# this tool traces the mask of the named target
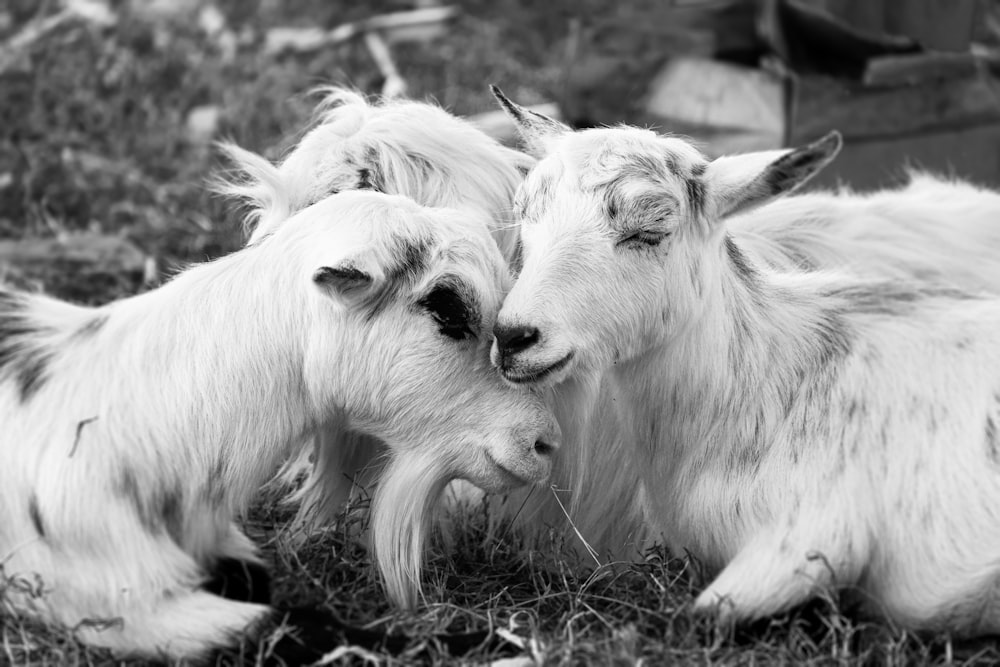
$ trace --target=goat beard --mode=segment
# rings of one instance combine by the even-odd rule
[[[443,492],[453,476],[443,468],[440,462],[431,457],[414,453],[405,453],[391,458],[384,470],[372,503],[371,520],[372,549],[388,595],[393,602],[405,609],[414,608],[421,593],[421,576],[425,546],[432,532],[434,513]]]

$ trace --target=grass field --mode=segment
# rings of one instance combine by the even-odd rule
[[[215,134],[276,159],[306,126],[314,101],[308,92],[320,83],[347,83],[369,92],[378,91],[381,78],[361,44],[350,44],[305,55],[267,56],[261,48],[265,28],[277,25],[326,26],[403,6],[402,2],[223,0],[217,5],[227,20],[232,45],[199,29],[195,11],[153,17],[131,14],[121,1],[115,26],[98,29],[75,24],[57,30],[23,49],[0,73],[0,241],[58,238],[82,231],[124,238],[152,259],[153,273],[98,264],[47,262],[0,269],[8,281],[96,304],[143,289],[185,263],[215,257],[241,246],[239,211],[207,191],[206,180],[222,166],[211,146],[191,135],[187,122],[193,108],[216,107],[220,124]],[[353,515],[296,545],[278,535],[293,511],[265,492],[245,522],[272,562],[277,605],[326,605],[348,622],[388,628],[413,638],[401,657],[347,650],[339,660],[350,663],[457,664],[522,656],[522,664],[997,664],[1000,652],[992,643],[954,644],[942,638],[919,638],[843,615],[833,600],[822,600],[779,618],[724,636],[688,613],[694,594],[704,583],[696,564],[654,548],[626,564],[582,565],[556,547],[545,552],[526,550],[502,536],[487,535],[479,509],[467,516],[455,542],[431,556],[427,576],[427,606],[414,614],[395,613],[384,598],[358,535],[360,521]],[[400,46],[395,56],[414,97],[433,97],[459,114],[493,109],[485,84],[495,81],[522,103],[552,99],[560,82],[561,43],[571,2],[552,3],[543,11],[530,1],[470,2],[448,36],[432,44]],[[76,644],[69,632],[48,630],[17,619],[0,617],[0,665],[113,665],[109,655]],[[523,641],[524,651],[477,650],[461,659],[451,657],[428,639],[433,633],[500,628]],[[0,7],[0,45],[58,9],[57,1],[16,0]],[[4,581],[1,587],[32,583]]]

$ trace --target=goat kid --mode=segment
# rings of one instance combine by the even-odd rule
[[[727,229],[725,218],[764,204],[802,184],[834,157],[841,143],[836,133],[801,149],[724,157],[710,162],[686,142],[627,127],[574,132],[531,118],[525,128],[549,153],[525,181],[521,198],[524,268],[499,315],[494,356],[510,381],[540,383],[587,370],[606,375],[630,443],[631,469],[646,489],[649,517],[672,549],[689,551],[718,575],[694,602],[697,610],[714,613],[724,622],[759,618],[787,609],[826,589],[846,591],[869,611],[911,629],[974,635],[1000,632],[1000,357],[1000,298],[944,286],[862,277],[844,273],[776,269],[755,259]],[[513,352],[499,345],[513,327],[536,332]]]
[[[483,225],[466,224],[470,212],[423,208],[406,199],[377,193],[342,193],[309,206],[264,239],[235,254],[185,271],[159,289],[98,308],[79,307],[42,296],[0,290],[0,459],[0,559],[8,576],[38,577],[44,588],[39,596],[8,589],[7,608],[75,629],[83,641],[131,655],[198,659],[281,616],[258,595],[255,602],[235,601],[204,589],[219,562],[262,567],[249,540],[232,521],[297,444],[337,415],[358,431],[380,439],[392,452],[372,515],[375,554],[391,599],[411,607],[419,594],[421,552],[434,499],[449,479],[461,477],[497,492],[547,477],[558,434],[553,418],[536,397],[506,387],[489,366],[486,340],[510,274]],[[92,619],[115,619],[107,628],[90,624]]]
[[[248,231],[251,244],[272,233],[295,212],[330,193],[348,190],[371,190],[407,196],[423,205],[474,209],[481,212],[467,217],[467,225],[488,228],[507,261],[516,266],[519,249],[517,228],[511,219],[510,204],[523,175],[535,160],[521,152],[506,148],[467,122],[434,105],[399,98],[371,102],[355,91],[333,87],[326,89],[313,126],[278,165],[230,143],[221,146],[235,168],[235,174],[215,184],[218,191],[249,204]],[[287,484],[309,472],[289,499],[300,507],[292,532],[300,532],[333,519],[354,493],[372,488],[380,474],[385,446],[364,434],[350,432],[346,424],[332,420],[316,437],[313,447],[288,463],[278,478]],[[345,477],[354,480],[354,486],[341,483]]]
[[[958,181],[946,181],[915,172],[906,187],[867,194],[818,192],[794,195],[752,209],[735,212],[727,218],[728,231],[747,255],[774,268],[847,269],[872,277],[905,280],[936,280],[964,289],[996,291],[1000,283],[1000,224],[1000,194]],[[557,415],[569,446],[555,460],[554,479],[571,491],[565,501],[576,528],[599,553],[626,558],[640,553],[656,535],[655,522],[646,521],[641,510],[645,490],[618,463],[631,445],[625,444],[614,421],[616,397],[598,362],[592,365],[581,351],[561,369],[551,367],[565,354],[558,337],[564,324],[578,331],[591,330],[596,323],[576,321],[592,317],[588,297],[564,286],[572,282],[584,289],[598,289],[578,267],[610,261],[590,239],[569,236],[558,241],[565,246],[553,257],[566,298],[521,305],[537,334],[518,326],[500,327],[495,362],[507,376],[551,389],[557,398]],[[518,125],[527,146],[537,159],[545,156],[548,145],[572,131],[560,123],[515,105],[494,87],[499,102]],[[633,127],[627,132],[599,134],[609,143],[594,159],[615,160],[615,149],[625,154],[666,139]],[[532,184],[519,198],[520,214],[529,214],[536,198],[545,198],[544,190],[565,170],[559,159],[533,171]],[[634,159],[607,188],[607,193],[630,187],[631,178],[648,172],[664,160],[669,145]],[[605,356],[618,354],[612,347],[617,335],[607,331],[608,337],[592,339],[593,345],[606,345]],[[612,497],[618,506],[609,512],[605,498]],[[547,524],[557,514],[551,510],[544,517]],[[531,350],[520,355],[519,347],[526,344]]]

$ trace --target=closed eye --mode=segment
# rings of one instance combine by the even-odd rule
[[[634,247],[655,247],[661,244],[664,240],[670,236],[670,232],[659,230],[639,230],[622,237],[616,244],[617,246]]]
[[[436,286],[418,302],[419,306],[426,310],[436,322],[440,333],[455,340],[463,340],[476,337],[471,327],[471,310],[456,289],[450,284],[444,283]]]

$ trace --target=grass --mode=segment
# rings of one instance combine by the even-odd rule
[[[242,244],[238,212],[206,191],[205,182],[220,166],[210,146],[189,139],[184,125],[192,108],[215,104],[220,110],[219,134],[275,159],[306,125],[313,103],[307,91],[326,82],[346,83],[377,92],[381,78],[358,43],[297,56],[267,56],[261,49],[263,31],[270,25],[332,25],[380,11],[402,7],[402,3],[299,0],[284,2],[225,0],[219,4],[239,45],[231,55],[187,18],[149,20],[120,9],[118,25],[104,30],[69,26],[32,45],[17,66],[0,74],[0,239],[32,240],[88,231],[123,237],[155,261],[154,282],[176,266],[229,252]],[[276,603],[287,606],[323,604],[351,623],[389,628],[412,638],[402,656],[348,652],[343,662],[451,664],[488,661],[501,656],[484,648],[458,660],[434,645],[431,634],[497,628],[516,636],[534,662],[556,665],[599,664],[996,664],[1000,653],[992,643],[954,645],[943,639],[913,637],[891,628],[863,623],[841,613],[834,601],[825,600],[732,634],[723,634],[690,614],[690,603],[704,582],[695,563],[654,548],[631,562],[585,567],[559,547],[537,552],[487,533],[480,510],[466,516],[453,544],[432,554],[427,569],[427,606],[412,615],[394,611],[385,599],[359,536],[362,521],[355,512],[297,544],[282,537],[291,511],[264,492],[245,522],[273,565]],[[561,44],[573,3],[552,3],[542,12],[534,3],[469,1],[449,36],[433,44],[399,46],[395,55],[415,97],[433,97],[460,114],[493,109],[485,84],[496,81],[521,102],[533,103],[559,95]],[[143,289],[150,275],[103,266],[52,262],[7,272],[6,279],[96,304]],[[54,630],[12,617],[0,617],[0,665],[116,665],[107,653],[81,646],[67,630]],[[57,3],[14,0],[0,16],[0,44],[37,17],[55,13]],[[0,587],[38,585],[0,578]]]

